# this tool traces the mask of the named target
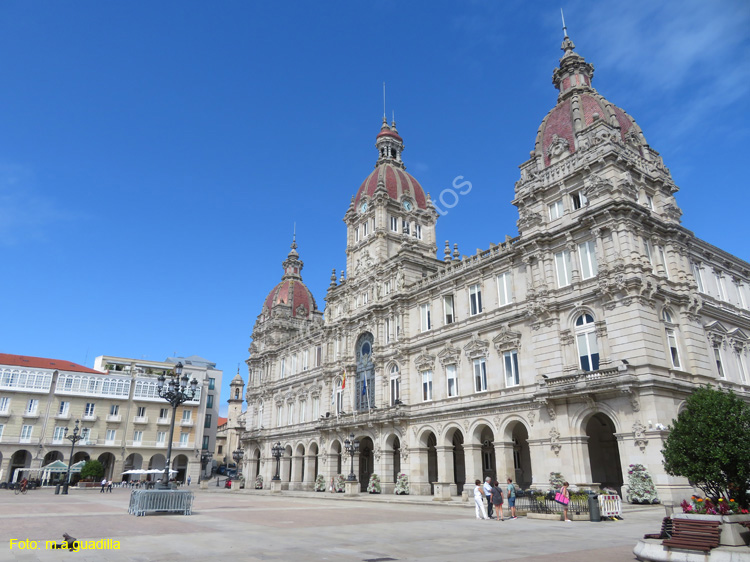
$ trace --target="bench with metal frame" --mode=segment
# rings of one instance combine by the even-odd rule
[[[677,518],[673,520],[673,530],[672,537],[663,541],[662,545],[671,548],[677,548],[689,550],[695,550],[707,552],[714,548],[718,547],[720,543],[720,523],[717,521],[709,521]]]

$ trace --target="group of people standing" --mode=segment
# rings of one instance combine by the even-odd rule
[[[484,484],[479,480],[475,481],[474,497],[477,519],[491,519],[494,511],[496,514],[497,521],[501,521],[505,519],[503,510],[504,498],[503,490],[498,481],[493,481],[490,477],[486,477]],[[508,504],[510,511],[510,519],[517,519],[515,503],[516,497],[516,486],[509,477],[506,488]],[[484,502],[485,498],[487,502],[486,508]]]

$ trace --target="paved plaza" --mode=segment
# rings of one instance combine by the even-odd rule
[[[196,490],[193,516],[157,514],[138,518],[127,514],[130,490],[116,488],[110,495],[92,491],[71,491],[70,496],[54,495],[52,490],[34,490],[23,496],[0,489],[0,560],[133,561],[163,561],[209,559],[233,560],[324,561],[465,561],[522,560],[526,562],[633,561],[632,548],[645,532],[658,532],[665,509],[659,506],[626,506],[624,522],[564,522],[522,518],[502,522],[476,520],[470,504],[454,501],[443,505],[418,496],[364,496],[357,500],[327,493],[298,493],[275,496],[261,491]],[[61,541],[64,531],[81,540],[119,540],[120,550],[66,552],[45,549],[45,541]],[[37,550],[10,549],[10,539],[38,540]]]

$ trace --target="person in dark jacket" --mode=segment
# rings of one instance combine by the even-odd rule
[[[497,514],[497,520],[500,521],[504,520],[503,507],[503,495],[501,487],[499,485],[498,481],[493,481],[491,489],[491,498],[494,509]]]

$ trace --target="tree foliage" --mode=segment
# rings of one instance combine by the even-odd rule
[[[732,392],[724,392],[708,386],[699,389],[688,398],[686,407],[672,423],[669,435],[662,450],[664,468],[668,474],[687,478],[710,498],[731,497],[742,503],[747,504],[745,492],[750,486],[750,406]]]
[[[81,470],[81,478],[92,478],[95,480],[102,478],[104,474],[104,468],[100,461],[96,460],[88,460],[83,466]]]

